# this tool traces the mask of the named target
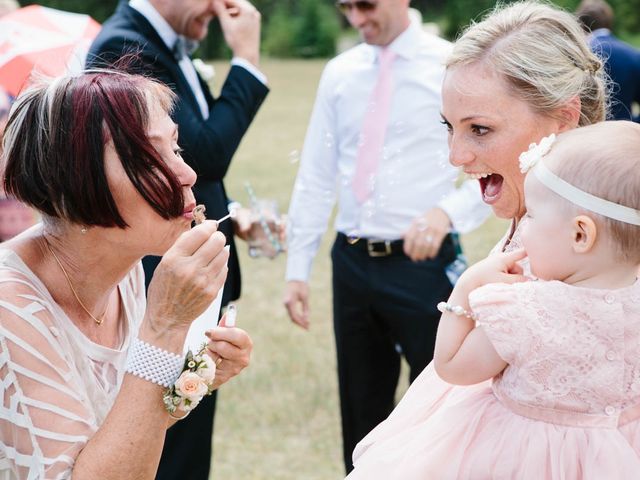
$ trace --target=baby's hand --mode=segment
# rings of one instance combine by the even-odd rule
[[[469,291],[489,283],[507,283],[509,284],[526,281],[528,277],[524,276],[522,267],[517,263],[527,256],[524,248],[510,252],[491,255],[485,259],[473,265],[466,270],[458,281],[463,283],[465,287],[469,288]]]

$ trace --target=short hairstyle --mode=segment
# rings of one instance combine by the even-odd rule
[[[614,18],[614,13],[612,8],[608,3],[603,0],[582,0],[576,11],[576,15],[583,26],[584,29],[588,31],[592,31],[603,28],[612,29]]]
[[[147,78],[118,71],[101,69],[88,71],[80,75],[59,77],[32,87],[18,97],[11,111],[3,140],[4,150],[4,188],[6,192],[48,216],[88,226],[118,227],[123,228],[128,226],[120,214],[109,187],[104,164],[105,146],[111,141],[129,179],[140,194],[159,215],[166,219],[179,217],[184,210],[182,188],[179,181],[150,142],[148,135],[150,118],[157,108],[169,113],[173,107],[174,95],[169,88],[160,83]]]
[[[640,210],[640,133],[640,125],[629,121],[608,121],[562,133],[552,149],[555,161],[548,165],[555,174],[569,183],[586,192],[617,204]],[[596,214],[585,210],[591,216],[597,219],[609,234],[620,258],[625,261],[640,262],[640,227]]]
[[[513,95],[527,102],[535,112],[546,115],[567,104],[572,98],[579,97],[581,104],[579,125],[588,125],[605,119],[607,98],[606,78],[601,60],[589,50],[584,33],[575,18],[569,13],[552,6],[536,1],[522,1],[505,6],[499,5],[479,23],[472,23],[457,41],[446,63],[447,68],[479,62],[485,62],[505,79]]]

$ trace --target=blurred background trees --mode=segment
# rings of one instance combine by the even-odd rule
[[[294,57],[301,58],[330,57],[335,54],[338,39],[348,31],[348,25],[335,8],[333,0],[253,0],[254,5],[259,9],[263,17],[263,49],[265,54],[276,57]],[[443,36],[453,40],[472,19],[478,19],[495,5],[496,0],[413,0],[411,4],[423,14],[424,21],[437,23]],[[618,35],[636,44],[640,43],[640,0],[608,0],[614,9],[616,16],[615,30]],[[115,9],[119,0],[41,0],[36,2],[21,0],[20,4],[24,6],[35,3],[64,10],[89,14],[102,23]],[[219,27],[214,23],[209,36],[202,44],[198,53],[202,58],[224,58],[230,54],[224,45]],[[555,0],[554,3],[570,11],[574,11],[580,0]],[[512,3],[508,0],[502,3]]]

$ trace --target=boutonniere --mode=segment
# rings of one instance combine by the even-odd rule
[[[214,78],[215,74],[215,68],[211,65],[206,63],[202,60],[198,58],[192,60],[194,67],[197,72],[205,82],[210,82]]]
[[[530,144],[528,150],[520,154],[519,159],[519,165],[522,173],[526,173],[537,164],[540,159],[549,152],[556,138],[556,134],[552,134],[543,138],[538,144],[534,143]]]

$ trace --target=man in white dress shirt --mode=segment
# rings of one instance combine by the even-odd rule
[[[338,5],[353,27],[357,28],[365,42],[329,61],[322,76],[303,150],[301,164],[290,205],[289,246],[284,303],[293,322],[306,329],[309,325],[309,277],[312,264],[337,196],[340,203],[335,224],[338,234],[332,250],[334,317],[343,436],[344,461],[347,472],[352,469],[351,454],[357,442],[392,411],[402,353],[411,367],[410,380],[414,379],[432,359],[439,314],[435,305],[448,297],[452,286],[446,272],[458,253],[454,231],[465,232],[477,227],[489,215],[476,185],[468,182],[456,189],[457,171],[448,164],[447,132],[440,123],[440,93],[445,58],[451,48],[448,42],[426,33],[409,19],[409,0],[339,0]]]

